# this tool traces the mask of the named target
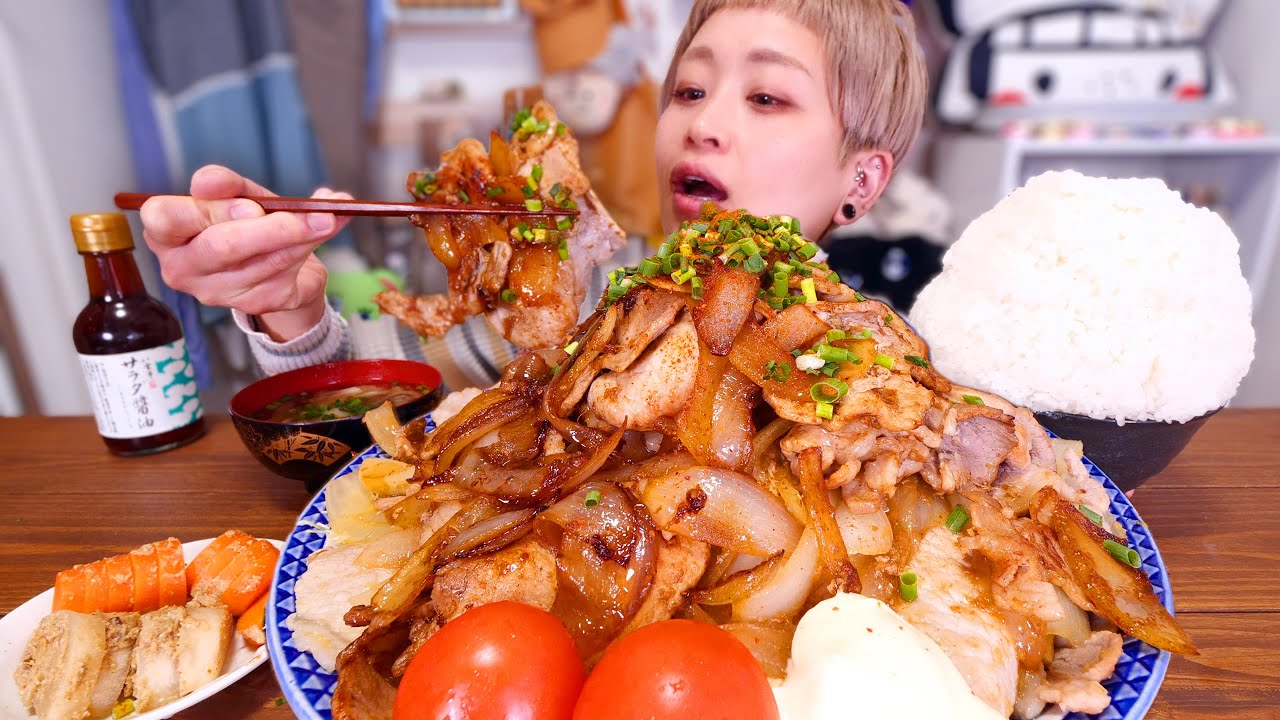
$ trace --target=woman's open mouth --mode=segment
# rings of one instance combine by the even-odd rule
[[[709,201],[722,205],[728,198],[728,193],[724,186],[715,176],[705,169],[688,163],[680,163],[671,173],[672,202],[676,216],[683,221],[698,218],[702,204]]]

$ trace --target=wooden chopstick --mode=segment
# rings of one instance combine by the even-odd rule
[[[534,212],[524,207],[509,205],[450,205],[435,203],[400,203],[344,199],[331,199],[245,196],[241,198],[255,201],[267,212],[283,211],[288,212],[323,212],[343,216],[369,216],[390,217],[423,214],[478,215],[497,215],[547,217],[577,216],[578,210],[549,208]],[[116,194],[114,198],[116,207],[123,210],[139,210],[146,200],[158,194],[124,192]]]

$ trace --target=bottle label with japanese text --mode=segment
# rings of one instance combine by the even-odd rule
[[[191,424],[202,416],[203,410],[184,340],[180,339],[166,345],[144,350],[110,355],[79,355],[91,398],[99,432],[104,438],[127,439],[153,436]]]

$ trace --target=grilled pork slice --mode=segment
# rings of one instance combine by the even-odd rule
[[[132,655],[138,636],[141,622],[139,612],[99,614],[105,622],[105,654],[101,668],[91,694],[89,709],[90,717],[99,718],[110,716],[113,708],[121,698],[127,696],[126,689],[131,690]]]
[[[101,616],[59,610],[42,619],[25,648],[14,677],[24,704],[42,720],[82,720],[89,715],[91,693],[99,676],[107,650],[105,621]]]
[[[139,713],[162,706],[178,698],[180,690],[178,657],[180,644],[181,626],[186,616],[186,609],[180,606],[169,606],[142,616],[137,642],[133,658],[135,708]]]
[[[179,678],[179,695],[184,696],[217,678],[221,673],[223,664],[229,651],[233,627],[232,613],[224,606],[208,607],[187,606],[187,614],[181,625],[179,636],[177,665]]]

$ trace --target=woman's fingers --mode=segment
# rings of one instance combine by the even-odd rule
[[[250,196],[275,196],[276,194],[252,181],[225,167],[216,165],[206,165],[197,170],[192,177],[190,188],[190,194],[195,197],[207,200],[214,200]]]

